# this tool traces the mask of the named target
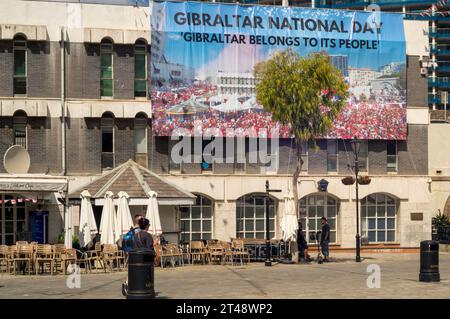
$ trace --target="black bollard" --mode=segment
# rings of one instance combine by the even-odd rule
[[[154,282],[154,267],[153,263],[155,255],[155,252],[151,250],[134,250],[129,252],[128,259],[128,284],[127,299],[155,299]]]
[[[439,243],[436,241],[428,240],[420,242],[420,268],[419,281],[424,282],[440,282],[439,263]]]

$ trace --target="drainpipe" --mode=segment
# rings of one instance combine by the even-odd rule
[[[62,126],[61,124],[62,142],[61,154],[62,158],[62,171],[61,175],[67,175],[66,160],[66,116],[67,112],[65,98],[65,28],[61,26],[61,41],[60,46],[61,54],[60,52],[61,62],[60,60],[61,66],[61,107],[62,113],[61,120]]]
[[[66,152],[66,122],[67,108],[65,98],[65,33],[66,31],[64,25],[61,28],[60,53],[60,61],[61,67],[60,69],[61,73],[60,75],[61,103],[61,158],[62,170],[61,175],[65,176],[67,175]],[[71,244],[72,240],[65,238],[71,235],[72,231],[71,230],[71,217],[69,214],[69,200],[68,196],[69,192],[69,181],[67,178],[66,183],[65,191],[64,210],[64,221],[63,219],[65,239],[66,248],[71,248]]]

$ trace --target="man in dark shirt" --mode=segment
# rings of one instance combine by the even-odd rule
[[[322,228],[320,242],[322,253],[324,257],[323,261],[327,262],[329,261],[328,256],[329,258],[329,251],[330,231],[330,227],[326,218],[322,216],[321,220]]]
[[[297,242],[299,253],[299,262],[306,261],[304,262],[309,262],[311,261],[310,257],[308,253],[308,245],[302,228],[302,224],[299,220],[298,225],[297,238]]]
[[[135,233],[135,238],[133,248],[136,250],[152,250],[153,248],[153,237],[148,233],[149,225],[150,225],[149,220],[145,218],[141,218],[139,221],[139,225],[140,231]]]

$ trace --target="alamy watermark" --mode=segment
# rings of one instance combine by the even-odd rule
[[[376,288],[381,288],[381,267],[377,264],[369,264],[367,267],[366,272],[370,274],[367,279],[366,281],[367,287],[371,289]]]

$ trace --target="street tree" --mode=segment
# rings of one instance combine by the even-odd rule
[[[254,75],[257,80],[256,91],[257,101],[267,111],[272,113],[272,119],[290,127],[292,135],[295,139],[296,155],[296,162],[292,180],[292,187],[297,216],[299,216],[299,207],[298,180],[303,164],[302,155],[302,142],[307,142],[317,147],[315,141],[321,137],[325,137],[346,103],[348,96],[348,86],[339,70],[335,68],[325,52],[313,53],[303,57],[291,49],[273,53],[268,60],[257,63],[254,67]]]

